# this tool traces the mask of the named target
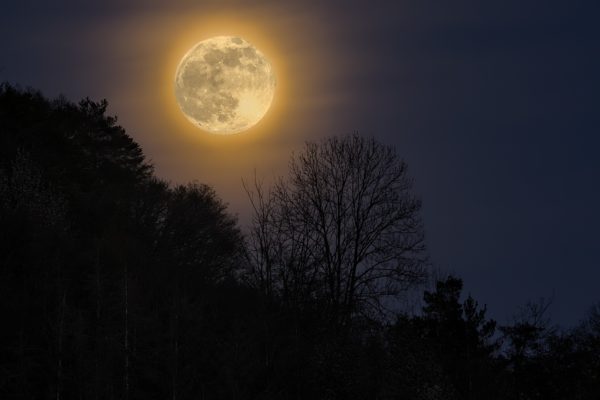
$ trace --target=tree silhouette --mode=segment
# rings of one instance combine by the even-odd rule
[[[471,296],[461,299],[463,284],[459,278],[449,277],[424,294],[424,307],[418,316],[401,313],[394,318],[378,318],[395,295],[423,278],[427,266],[419,210],[404,163],[391,148],[356,135],[310,143],[290,162],[290,174],[267,192],[258,179],[246,189],[254,209],[253,224],[244,241],[236,221],[211,187],[198,183],[173,186],[156,177],[137,143],[106,112],[108,102],[49,100],[36,91],[1,84],[0,89],[0,399],[6,399],[251,399],[568,399],[597,400],[600,389],[600,310],[597,304],[580,325],[572,329],[554,329],[544,315],[545,303],[528,305],[521,316],[500,329],[505,343],[499,348],[494,323]]]
[[[477,302],[469,295],[464,302],[460,301],[463,284],[462,279],[450,276],[444,280],[437,282],[434,292],[425,291],[423,312],[423,316],[414,320],[421,333],[429,341],[446,373],[461,398],[474,399],[485,397],[490,398],[489,383],[485,381],[489,376],[490,363],[491,357],[497,346],[493,338],[496,327],[496,321],[486,319],[486,307],[480,308]]]
[[[204,359],[191,359],[186,352],[203,353],[206,328],[201,317],[204,303],[210,303],[209,295],[238,268],[242,240],[234,218],[227,214],[225,206],[208,186],[196,184],[172,187],[154,177],[141,149],[106,112],[107,101],[93,102],[87,98],[76,105],[64,99],[48,100],[34,90],[22,90],[3,83],[0,87],[0,261],[1,310],[7,329],[0,331],[0,398],[136,398],[149,392],[160,397],[182,397],[191,392],[188,379]]]
[[[274,291],[286,301],[298,302],[300,298],[325,300],[335,318],[346,319],[355,313],[382,313],[387,298],[395,296],[411,285],[421,281],[424,276],[426,262],[422,225],[418,213],[422,204],[412,195],[412,180],[408,177],[406,164],[398,157],[393,148],[355,134],[340,138],[333,137],[317,143],[307,143],[302,153],[291,158],[288,178],[278,181],[270,193],[265,193],[260,184],[255,183],[254,190],[246,189],[255,211],[250,239],[250,258],[254,280],[269,293]]]

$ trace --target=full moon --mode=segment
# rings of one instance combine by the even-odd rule
[[[203,130],[217,134],[235,134],[249,129],[261,120],[270,107],[273,100],[276,82],[272,66],[262,53],[250,43],[240,37],[230,36],[218,36],[200,42],[187,52],[178,65],[175,80],[175,94],[179,107],[188,120]]]

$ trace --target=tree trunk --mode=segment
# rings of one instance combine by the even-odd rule
[[[129,357],[129,331],[128,327],[129,309],[128,286],[128,274],[127,263],[125,263],[124,276],[125,280],[124,285],[124,351],[125,355],[124,362],[124,383],[125,391],[124,396],[125,400],[128,400],[129,396],[129,366],[130,362]]]
[[[57,361],[56,384],[56,394],[55,396],[56,400],[60,400],[61,396],[62,381],[63,371],[63,360],[62,356],[63,344],[64,322],[64,317],[66,305],[66,293],[63,291],[62,299],[59,304],[58,319],[57,323],[58,327],[58,350]]]

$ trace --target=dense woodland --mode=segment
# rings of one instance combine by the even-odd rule
[[[580,325],[569,329],[556,328],[544,315],[549,303],[532,303],[515,312],[514,322],[502,327],[486,316],[486,307],[462,292],[462,279],[448,275],[427,286],[430,265],[425,251],[419,199],[414,196],[406,166],[393,149],[357,134],[309,144],[291,160],[289,174],[267,190],[258,179],[245,185],[254,214],[251,226],[242,229],[212,188],[196,182],[177,187],[157,178],[138,144],[106,113],[107,103],[86,99],[75,104],[63,98],[49,100],[37,92],[3,84],[0,88],[0,358],[0,398],[5,399],[600,399],[600,302]],[[395,299],[401,294],[422,288],[422,309],[414,313],[401,312]]]

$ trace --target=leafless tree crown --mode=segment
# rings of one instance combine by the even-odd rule
[[[380,310],[386,298],[397,295],[411,285],[421,281],[424,277],[426,260],[423,239],[423,228],[418,214],[422,203],[411,193],[412,181],[407,175],[407,167],[392,148],[355,134],[350,136],[329,138],[318,143],[307,143],[300,154],[291,157],[288,179],[280,179],[267,194],[259,181],[255,180],[253,189],[245,185],[254,213],[249,240],[249,258],[252,268],[252,278],[269,294],[277,295],[296,305],[313,298],[324,300],[342,314]]]

